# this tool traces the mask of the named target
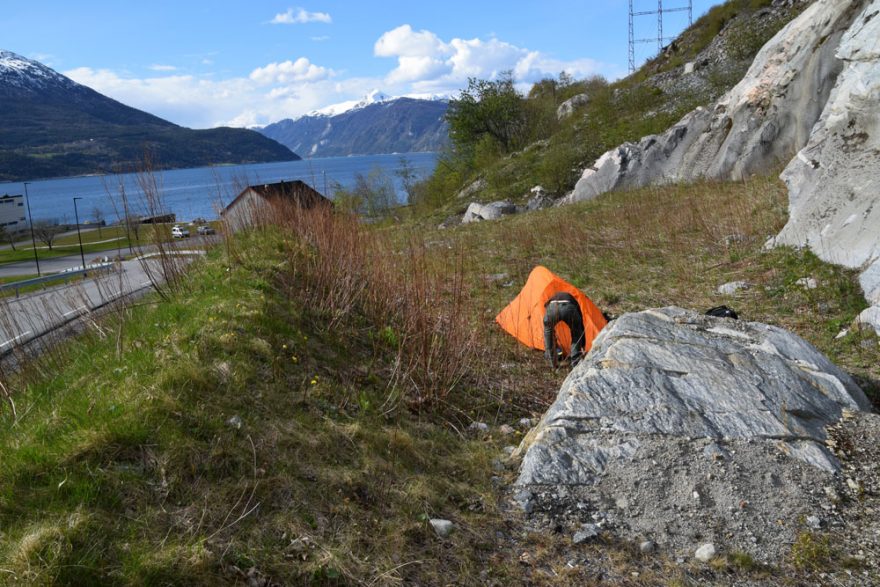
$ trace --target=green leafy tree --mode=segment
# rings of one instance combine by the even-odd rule
[[[450,137],[456,149],[465,153],[472,153],[478,144],[487,137],[491,139],[502,153],[509,153],[523,146],[527,133],[527,116],[525,100],[515,87],[515,82],[511,71],[505,71],[494,81],[470,78],[467,89],[462,92],[459,98],[451,100],[446,116],[449,127]]]

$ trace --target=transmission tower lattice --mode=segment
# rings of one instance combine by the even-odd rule
[[[662,0],[657,0],[657,10],[634,11],[634,0],[629,0],[628,36],[629,42],[628,46],[629,66],[630,73],[634,72],[636,68],[635,57],[635,45],[638,43],[657,43],[658,53],[663,50],[664,42],[673,40],[675,37],[664,37],[664,14],[687,11],[688,15],[688,27],[692,24],[693,11],[692,6],[692,0],[688,0],[687,5],[681,5],[674,7],[668,7],[664,8]],[[656,15],[657,19],[657,37],[637,39],[635,37],[635,17],[645,16]]]

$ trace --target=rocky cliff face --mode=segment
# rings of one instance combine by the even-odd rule
[[[782,175],[789,188],[790,198],[790,220],[773,242],[778,244],[807,245],[824,260],[864,269],[861,280],[867,298],[875,305],[880,305],[880,0],[873,0],[859,14],[839,44],[836,55],[843,68],[806,145],[788,165]],[[880,308],[863,313],[866,322],[872,322],[880,330]]]
[[[771,172],[776,166],[790,161],[783,176],[790,189],[791,220],[774,242],[810,246],[825,260],[866,269],[862,282],[869,300],[880,305],[880,207],[875,206],[880,198],[880,120],[880,17],[880,0],[817,0],[762,48],[744,79],[711,108],[694,110],[663,134],[645,137],[639,143],[628,143],[609,151],[584,171],[573,192],[564,199],[564,203],[588,199],[610,190],[640,187],[650,184],[701,179],[737,180],[753,174]]]
[[[754,173],[765,172],[788,159],[806,144],[813,126],[820,115],[842,66],[834,56],[841,38],[853,21],[857,0],[820,0],[781,30],[759,53],[744,79],[709,109],[697,108],[663,134],[645,137],[638,143],[627,143],[605,154],[591,167],[584,171],[573,192],[566,197],[567,202],[580,201],[614,189],[640,187],[653,183],[694,180],[700,178],[735,180]]]

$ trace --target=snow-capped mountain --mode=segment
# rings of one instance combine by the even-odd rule
[[[305,115],[314,117],[319,116],[334,116],[346,113],[352,110],[360,109],[372,104],[379,103],[395,99],[377,89],[375,89],[359,100],[355,100],[338,103],[314,110]]]
[[[296,160],[297,156],[281,145],[249,130],[222,128],[203,130],[187,129],[145,112],[132,108],[79,84],[39,62],[25,58],[12,52],[0,50],[0,180],[15,180],[101,172],[134,167],[148,149],[158,165],[164,167],[192,167],[212,164]]]
[[[71,80],[39,62],[28,59],[10,51],[0,50],[0,88],[13,86],[21,90],[38,91],[54,85],[71,89],[78,85]]]
[[[375,90],[360,100],[340,103],[317,110],[295,119],[286,119],[256,130],[305,156],[314,157],[362,154],[398,153],[440,150],[448,140],[448,129],[444,118],[448,105],[448,100],[438,96],[431,99],[417,99],[409,97],[391,97],[379,91]]]

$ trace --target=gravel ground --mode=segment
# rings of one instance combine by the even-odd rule
[[[520,520],[523,536],[550,535],[567,537],[572,577],[638,584],[674,577],[685,578],[688,584],[773,585],[880,585],[880,415],[845,411],[842,421],[828,428],[827,445],[840,461],[841,470],[833,475],[786,455],[782,449],[764,442],[714,442],[707,440],[658,438],[643,444],[631,463],[610,463],[605,475],[593,486],[537,489],[528,496],[510,489],[511,516],[527,502],[526,512]],[[697,549],[711,543],[716,553],[706,561],[696,559]],[[621,567],[619,556],[608,558],[608,551],[627,552],[628,563]],[[529,552],[527,541],[513,547]]]

